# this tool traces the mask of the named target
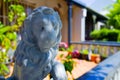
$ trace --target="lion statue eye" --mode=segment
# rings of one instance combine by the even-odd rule
[[[46,28],[43,27],[41,27],[41,31],[42,31]]]

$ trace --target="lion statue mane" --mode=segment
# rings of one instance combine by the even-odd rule
[[[65,70],[63,64],[62,64],[54,59],[56,56],[58,52],[58,46],[61,40],[61,32],[62,24],[59,16],[58,13],[51,8],[50,8],[44,6],[34,9],[32,13],[28,16],[24,22],[24,26],[21,33],[21,40],[18,45],[14,55],[15,59],[15,63],[13,75],[7,80],[42,80],[49,74],[52,76],[53,80],[67,80],[67,78]]]

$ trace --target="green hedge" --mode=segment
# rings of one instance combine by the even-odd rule
[[[120,30],[112,29],[114,30],[107,29],[106,28],[99,30],[95,30],[92,32],[90,34],[91,37],[96,40],[109,41],[119,41],[120,43]]]
[[[120,42],[120,32],[117,39],[118,42]]]

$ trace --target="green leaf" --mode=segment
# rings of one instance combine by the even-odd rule
[[[117,3],[114,3],[112,7],[109,11],[108,15],[107,13],[108,18],[109,18],[107,23],[108,23],[109,26],[112,26],[116,29],[120,29],[120,9],[119,11],[120,5],[120,1],[118,0],[115,2]]]
[[[5,39],[2,41],[2,46],[3,46],[7,49],[9,49],[11,45],[11,41],[7,38],[3,38]]]
[[[4,2],[11,2],[11,0],[4,0]]]
[[[65,60],[67,61],[63,61],[65,62],[63,63],[65,67],[65,70],[70,72],[71,73],[73,69],[73,67],[74,61],[72,60]]]
[[[2,64],[2,68],[6,71],[9,72],[9,71],[8,67],[4,64]]]
[[[14,32],[8,32],[6,35],[7,38],[11,40],[15,40],[17,38],[17,34]]]
[[[0,70],[0,75],[6,75],[9,71],[8,67],[4,64],[0,64],[1,69]]]
[[[0,20],[0,28],[4,27],[4,26]]]
[[[0,28],[0,34],[2,34],[11,30],[11,27],[9,26],[5,26],[7,27]]]

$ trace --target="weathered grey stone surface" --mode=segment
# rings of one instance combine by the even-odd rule
[[[10,80],[42,80],[50,73],[54,80],[67,80],[67,78],[65,70],[63,65],[54,59],[58,52],[58,44],[60,43],[61,39],[61,32],[62,24],[59,16],[57,12],[50,8],[46,7],[40,7],[36,9],[26,18],[26,19],[24,22],[24,27],[22,31],[22,39],[19,44],[15,52],[15,61],[14,72],[11,78],[13,79],[7,79]]]

